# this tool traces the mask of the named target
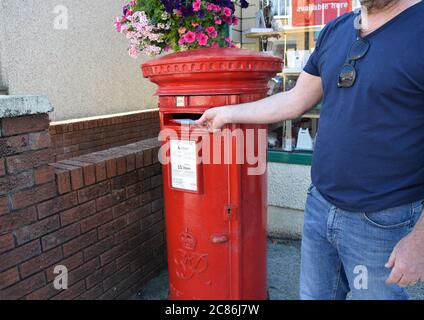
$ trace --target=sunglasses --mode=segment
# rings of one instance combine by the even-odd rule
[[[355,68],[356,61],[357,61],[365,57],[368,52],[370,48],[370,43],[363,39],[358,35],[357,39],[352,44],[348,54],[347,59],[343,66],[339,76],[337,86],[340,88],[349,88],[353,86],[356,80],[357,76],[357,72]]]

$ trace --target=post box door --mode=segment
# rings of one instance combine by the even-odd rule
[[[172,167],[179,164],[172,164],[173,160],[171,155],[169,164],[163,172],[166,184],[165,189],[165,200],[167,204],[166,220],[167,226],[169,268],[170,272],[170,286],[171,296],[177,299],[212,299],[216,297],[231,299],[236,293],[238,280],[238,275],[231,272],[234,256],[240,256],[242,252],[237,252],[236,240],[239,236],[234,225],[238,225],[232,203],[232,173],[234,166],[210,163],[197,165],[196,172],[197,189],[189,188],[183,190],[184,182],[175,183]],[[213,149],[217,147],[211,141],[209,153],[213,155]],[[193,178],[189,177],[190,182],[186,185],[193,186]],[[224,154],[223,144],[220,151]],[[177,146],[179,141],[174,142]]]

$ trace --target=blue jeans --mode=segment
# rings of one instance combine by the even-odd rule
[[[337,208],[324,199],[315,186],[311,185],[308,191],[308,196],[305,211],[305,221],[302,241],[300,297],[304,300],[344,300],[351,290],[353,299],[366,299],[403,300],[408,299],[408,295],[404,289],[396,285],[389,286],[385,282],[391,271],[384,267],[397,243],[411,231],[422,213],[424,201],[417,202],[373,213],[349,212]]]

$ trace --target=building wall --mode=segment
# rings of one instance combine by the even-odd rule
[[[311,182],[310,173],[311,167],[309,166],[275,163],[268,163],[268,204],[272,206],[300,210],[304,210],[308,188]]]
[[[18,0],[0,0],[0,83],[8,87],[10,95],[29,94],[47,94],[56,111],[49,116],[54,120],[61,120],[138,110],[155,107],[157,102],[152,96],[156,87],[141,77],[140,65],[144,59],[134,60],[127,55],[128,40],[114,30],[113,21],[121,12],[121,6],[128,0]],[[68,18],[68,27],[65,31],[55,29],[54,24],[59,14],[53,11],[63,6],[67,8]]]
[[[48,299],[68,300],[73,299],[126,299],[132,296],[149,280],[166,265],[166,254],[161,167],[157,157],[160,143],[154,138],[54,163],[49,130],[49,119],[47,113],[52,109],[42,98],[6,98],[0,99],[0,107],[9,106],[0,110],[0,300],[27,299],[31,300]],[[55,266],[65,266],[68,272],[68,290],[54,288]]]
[[[100,117],[95,117],[55,122],[51,123],[49,128],[56,161],[67,159],[90,153],[139,141],[144,139],[157,137],[159,133],[159,113],[157,109],[147,110],[120,114],[116,114]]]

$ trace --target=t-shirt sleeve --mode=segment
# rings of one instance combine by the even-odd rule
[[[323,29],[320,33],[317,40],[315,49],[311,55],[308,61],[303,70],[309,74],[320,77],[321,76],[320,71],[320,60],[319,62],[320,56],[320,50],[323,44],[324,40],[327,36],[329,30],[332,23],[328,23]]]

